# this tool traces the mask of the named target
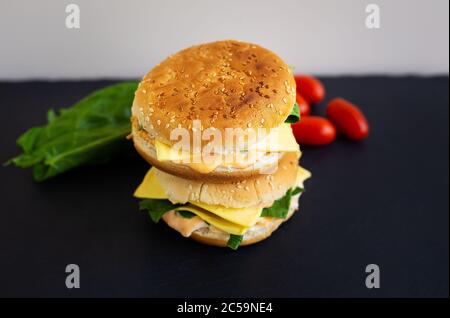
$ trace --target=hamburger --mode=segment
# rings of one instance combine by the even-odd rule
[[[258,242],[266,238],[284,222],[290,218],[298,208],[299,198],[304,189],[303,183],[311,174],[298,165],[301,153],[289,125],[299,119],[298,107],[295,102],[296,88],[292,71],[276,54],[255,44],[229,40],[193,46],[172,55],[152,69],[141,81],[136,91],[131,115],[132,131],[131,135],[136,150],[152,166],[133,195],[140,199],[140,208],[147,211],[154,222],[162,220],[184,236],[206,244],[234,248]]]

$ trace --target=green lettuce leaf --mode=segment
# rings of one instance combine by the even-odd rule
[[[183,206],[182,204],[172,204],[169,200],[165,199],[142,199],[139,203],[140,210],[147,210],[152,220],[156,223],[158,223],[162,216],[167,212],[176,208]],[[184,218],[190,219],[196,215],[189,211],[182,210],[178,210],[177,213]]]
[[[261,217],[272,217],[285,219],[287,216],[289,209],[291,201],[292,196],[304,191],[302,188],[296,187],[297,188],[293,188],[289,189],[283,197],[275,201],[271,207],[265,208],[262,210]]]
[[[177,213],[184,218],[190,219],[195,216],[196,216],[195,214],[189,211],[179,210],[178,209]]]
[[[140,210],[147,210],[153,222],[158,223],[162,216],[167,212],[181,205],[176,205],[165,199],[145,199],[140,201],[139,206]]]
[[[300,112],[299,107],[296,101],[294,105],[294,106],[290,114],[285,121],[285,123],[289,123],[292,124],[298,122],[300,119]]]
[[[69,108],[57,111],[49,110],[47,116],[48,122],[46,126],[33,127],[18,138],[17,143],[21,148],[23,153],[7,162],[19,167],[24,168],[33,167],[33,173],[35,181],[42,181],[83,164],[107,161],[112,155],[129,147],[125,137],[131,130],[130,124],[131,106],[138,83],[134,82],[125,82],[110,86],[92,93]]]
[[[227,246],[230,248],[234,250],[237,250],[243,238],[243,235],[236,235],[230,234],[229,241],[228,239]]]
[[[140,210],[147,210],[153,222],[158,223],[159,221],[165,213],[183,205],[173,204],[169,200],[163,199],[144,199],[139,202]],[[227,243],[227,246],[234,250],[238,248],[244,236],[230,234],[230,237]],[[195,214],[191,212],[182,210],[178,210],[177,213],[183,217],[189,219],[195,216]]]
[[[304,192],[304,188],[297,187],[293,189],[291,193],[291,196],[293,196],[300,193]]]

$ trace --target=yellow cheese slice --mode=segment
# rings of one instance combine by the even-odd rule
[[[210,224],[228,233],[242,235],[246,230],[257,222],[261,214],[262,208],[258,207],[240,208],[228,208],[217,205],[211,205],[199,202],[190,202],[190,205],[177,208],[176,210],[184,210],[192,212]],[[159,181],[154,173],[154,168],[151,168],[147,173],[142,182],[136,190],[134,196],[139,198],[162,199],[169,199]],[[297,184],[301,185],[303,181],[310,177],[311,173],[302,167],[298,167],[297,174]]]
[[[169,199],[154,173],[154,168],[151,168],[146,174],[143,180],[134,193],[134,196],[138,198],[165,199]]]
[[[211,205],[199,202],[189,202],[192,204],[210,212],[224,219],[242,226],[250,227],[254,225],[261,213],[262,208],[257,207],[243,208],[239,209],[235,208],[228,208],[217,205]],[[154,168],[151,168],[147,173],[142,182],[136,190],[134,196],[139,198],[160,199],[169,199],[162,187],[154,172]]]
[[[216,205],[211,205],[199,202],[189,202],[194,205],[202,208],[226,220],[243,226],[250,227],[254,225],[257,221],[261,214],[262,208],[258,207],[240,208],[227,208],[222,206]]]
[[[217,161],[215,162],[210,164],[202,163],[187,163],[187,165],[197,172],[205,174],[209,173],[216,169],[221,163],[222,162]]]
[[[300,152],[299,146],[296,141],[291,128],[290,124],[283,124],[273,129],[273,130],[268,136],[260,141],[256,145],[256,149],[259,151],[282,152]]]
[[[155,140],[155,145],[157,157],[158,161],[173,161],[182,160],[186,162],[189,162],[190,158],[190,153],[176,150],[175,151],[175,147],[172,147],[157,140]]]
[[[248,229],[248,227],[233,223],[219,217],[207,211],[197,207],[188,205],[181,207],[177,208],[174,210],[183,211],[188,211],[193,213],[211,225],[219,229],[231,234],[239,235],[243,235]]]
[[[297,185],[303,185],[303,182],[309,178],[311,177],[311,173],[307,170],[300,166],[299,165],[297,172],[297,177],[296,181]]]
[[[174,148],[159,141],[155,140],[155,145],[157,156],[158,161],[174,161],[184,163],[189,166],[193,169],[201,173],[209,173],[222,163],[219,161],[209,163],[201,162],[201,155],[198,160],[191,160],[191,156],[190,153],[176,150]]]
[[[260,141],[253,147],[250,148],[260,152],[299,152],[299,146],[296,141],[291,128],[289,124],[282,124]],[[190,153],[176,150],[172,147],[157,140],[155,140],[155,147],[158,161],[182,161],[186,163],[190,162]],[[192,168],[202,170],[209,172],[211,171],[221,163],[217,162],[212,164],[196,163],[192,163]]]

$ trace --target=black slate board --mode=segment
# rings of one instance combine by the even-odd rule
[[[448,297],[449,271],[449,198],[449,108],[448,77],[420,78],[342,77],[323,79],[329,97],[343,96],[362,106],[371,124],[371,137],[363,143],[355,143],[340,139],[331,146],[323,148],[303,148],[302,164],[313,172],[313,177],[306,185],[307,191],[301,199],[301,211],[269,239],[258,245],[233,251],[201,245],[186,239],[162,224],[154,225],[146,214],[138,211],[137,202],[131,195],[149,166],[135,155],[117,159],[108,165],[85,167],[40,184],[32,181],[31,172],[11,167],[0,167],[1,186],[0,243],[0,296],[63,297],[97,296],[198,297],[218,296],[317,297]],[[84,82],[46,82],[0,83],[1,161],[17,154],[15,138],[28,127],[44,123],[46,109],[69,106],[84,95],[111,82],[105,81]],[[68,291],[65,286],[65,265],[75,263],[81,267],[81,289]],[[365,287],[365,265],[377,263],[381,270],[381,289],[371,291]],[[323,115],[325,105],[318,105],[316,111]]]

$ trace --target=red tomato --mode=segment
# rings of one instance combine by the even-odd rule
[[[325,89],[322,83],[317,79],[311,76],[297,75],[295,78],[297,88],[297,92],[303,96],[308,103],[313,103],[313,104],[321,102],[325,96]]]
[[[369,132],[369,126],[367,121],[365,117],[358,107],[346,100],[342,98],[335,98],[329,102],[326,112],[328,117],[335,125],[338,131],[345,135],[347,137],[354,140],[360,140],[364,139],[368,136]]]
[[[298,122],[291,125],[293,130],[294,135],[298,143],[302,145],[307,145],[318,146],[325,145],[329,144],[335,140],[336,136],[336,130],[332,123],[328,119],[317,116],[308,116],[303,118]]]
[[[296,101],[299,107],[301,117],[310,115],[310,111],[311,111],[309,103],[299,94],[297,94],[296,97]]]

